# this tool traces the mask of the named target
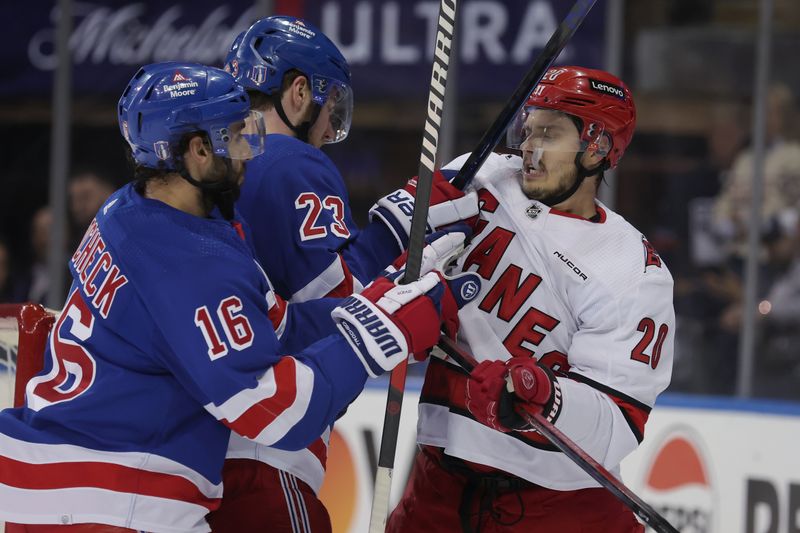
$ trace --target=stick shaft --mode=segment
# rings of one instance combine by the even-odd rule
[[[409,238],[408,254],[403,281],[407,283],[419,279],[423,251],[424,246],[431,190],[447,80],[448,67],[452,51],[456,17],[457,0],[440,0],[434,58],[428,97],[425,127],[422,141],[414,208]],[[384,533],[389,511],[391,482],[397,445],[407,369],[407,362],[403,362],[391,372],[375,485],[369,529],[370,533]]]

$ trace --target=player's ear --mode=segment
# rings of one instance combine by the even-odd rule
[[[302,109],[304,102],[310,98],[310,89],[307,78],[302,75],[295,77],[291,85],[292,103],[299,112]]]
[[[184,156],[184,160],[186,167],[190,174],[194,176],[196,172],[200,172],[204,169],[211,165],[213,157],[213,152],[206,138],[202,135],[195,135],[188,142]]]
[[[196,135],[191,138],[187,146],[187,155],[195,158],[202,159],[207,157],[210,155],[210,151],[206,141],[202,136]]]

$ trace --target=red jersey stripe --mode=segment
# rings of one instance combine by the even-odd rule
[[[88,487],[181,501],[202,506],[211,511],[220,506],[220,498],[208,498],[189,480],[180,476],[137,469],[117,464],[98,462],[76,462],[32,464],[0,456],[0,483],[17,488],[31,490],[50,490]]]
[[[296,369],[294,358],[284,356],[273,368],[273,378],[276,384],[276,390],[275,394],[258,402],[245,411],[242,415],[232,421],[223,418],[222,422],[244,437],[254,439],[270,424],[294,404],[297,396]]]

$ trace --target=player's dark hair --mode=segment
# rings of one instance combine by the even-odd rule
[[[280,90],[278,94],[269,95],[256,90],[248,89],[247,93],[250,99],[251,107],[252,109],[261,110],[269,110],[274,108],[274,98],[280,98],[289,88],[297,77],[306,76],[298,70],[293,69],[286,72],[283,79]]]
[[[182,156],[187,150],[190,142],[194,137],[199,136],[207,137],[204,132],[192,132],[183,135],[174,148],[175,157],[177,165],[177,169],[168,169],[160,162],[160,168],[147,167],[136,163],[132,155],[130,147],[126,150],[127,159],[133,170],[133,184],[136,191],[141,194],[144,194],[148,182],[159,179],[165,181],[168,174],[173,173],[180,173],[183,169],[183,161]]]

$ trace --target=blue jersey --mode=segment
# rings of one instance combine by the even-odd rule
[[[335,301],[312,302],[284,314],[250,248],[228,221],[216,218],[200,218],[141,196],[129,185],[116,192],[101,208],[70,263],[74,284],[49,340],[44,371],[27,384],[25,407],[0,412],[0,519],[12,522],[49,524],[97,522],[148,531],[188,532],[209,530],[203,516],[220,504],[222,464],[231,430],[257,442],[289,450],[301,449],[317,438],[362,388],[367,374],[343,337],[333,332],[329,313]],[[322,339],[308,348],[299,341],[305,333]]]
[[[380,221],[375,221],[360,230],[353,221],[344,181],[331,160],[320,150],[295,138],[273,133],[265,140],[270,149],[247,164],[246,177],[237,206],[252,229],[257,256],[274,284],[276,292],[286,299],[295,302],[329,295],[344,296],[370,281],[402,252],[389,229]]]

